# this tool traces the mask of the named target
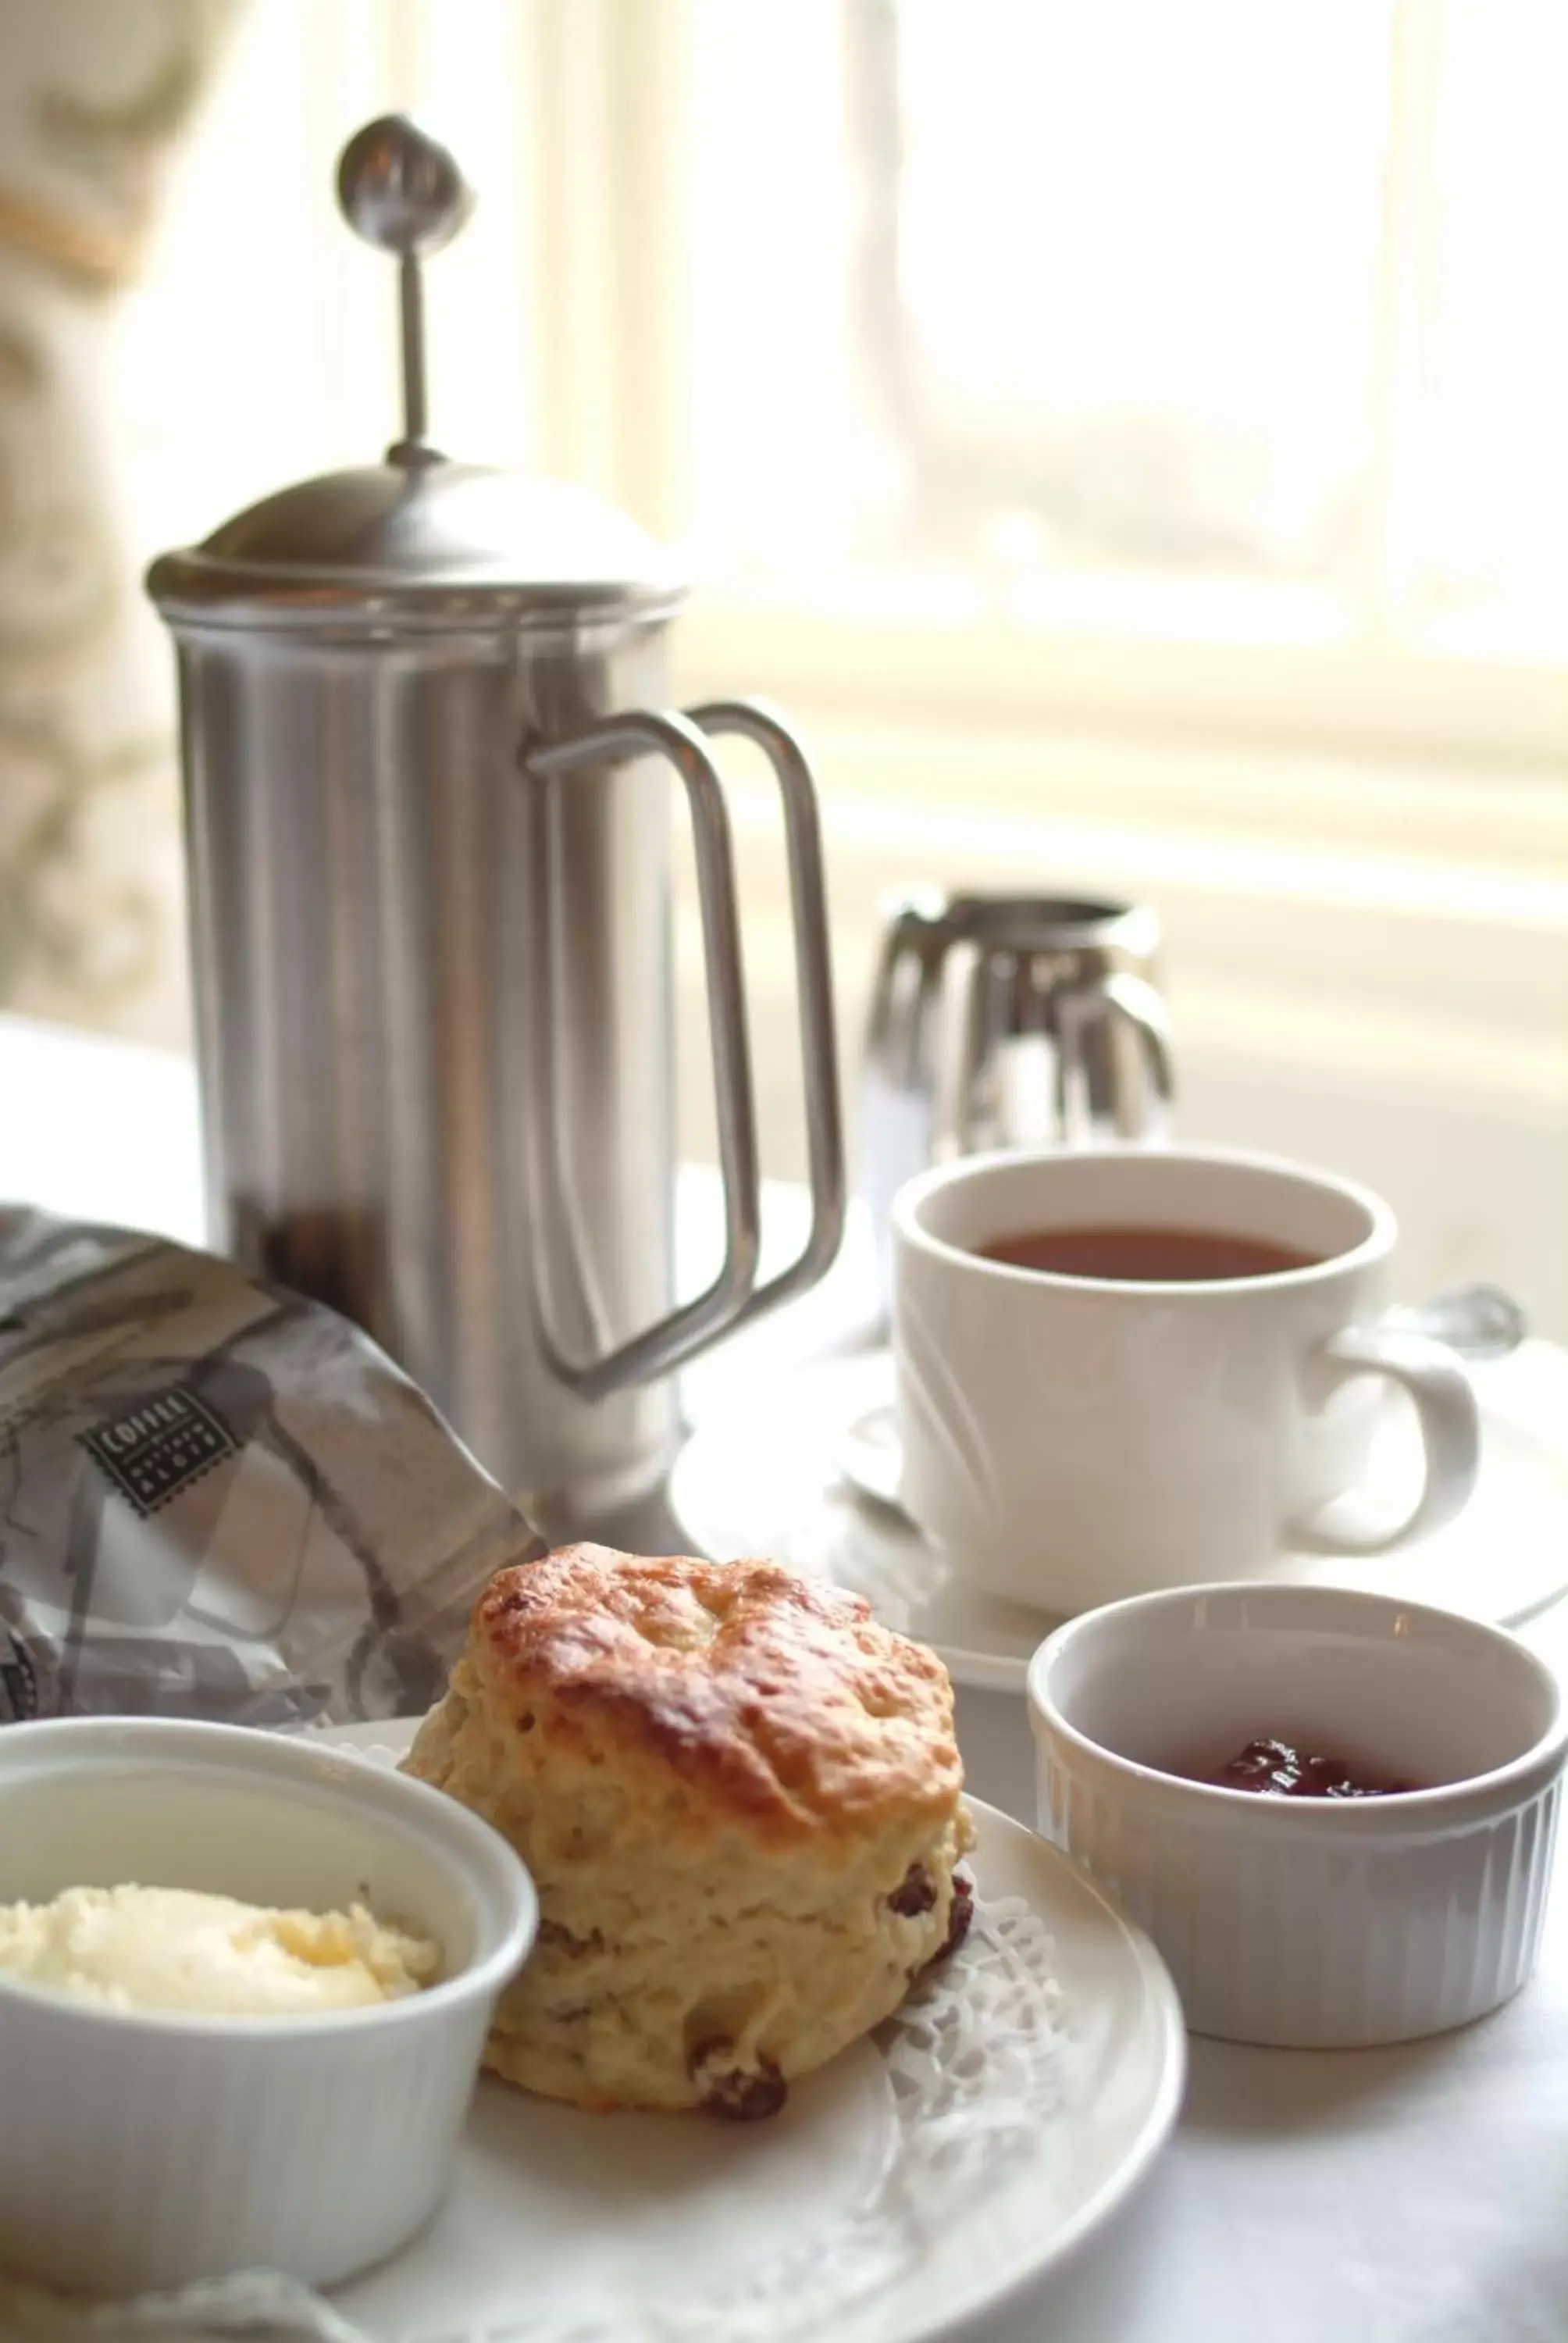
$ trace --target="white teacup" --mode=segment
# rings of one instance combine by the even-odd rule
[[[894,1202],[894,1345],[903,1505],[953,1566],[983,1589],[1063,1614],[1152,1588],[1261,1575],[1286,1542],[1350,1552],[1380,1551],[1432,1530],[1462,1510],[1475,1483],[1480,1442],[1476,1403],[1461,1362],[1439,1343],[1376,1326],[1397,1231],[1390,1207],[1356,1183],[1286,1161],[1220,1150],[1112,1150],[971,1157],[909,1182]],[[1091,1228],[1198,1231],[1291,1249],[1308,1265],[1201,1282],[1136,1282],[1015,1267],[981,1257],[979,1248],[1026,1232]],[[1342,1503],[1362,1483],[1381,1393],[1375,1377],[1399,1383],[1413,1402],[1426,1456],[1423,1489],[1405,1518],[1392,1524]]]

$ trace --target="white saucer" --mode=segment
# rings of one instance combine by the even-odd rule
[[[864,1594],[884,1623],[936,1647],[957,1682],[1021,1693],[1029,1657],[1054,1623],[1050,1616],[967,1587],[900,1512],[852,1486],[894,1493],[898,1455],[890,1422],[891,1359],[881,1353],[800,1370],[771,1388],[765,1412],[755,1404],[707,1416],[677,1460],[668,1501],[695,1550],[723,1559],[766,1554]],[[1568,1353],[1538,1342],[1473,1373],[1483,1412],[1482,1477],[1467,1512],[1435,1535],[1385,1555],[1350,1558],[1285,1550],[1267,1569],[1282,1578],[1383,1591],[1514,1626],[1543,1611],[1568,1589]],[[1402,1405],[1392,1403],[1380,1429],[1370,1487],[1380,1503],[1397,1503],[1420,1470],[1413,1427]]]
[[[400,2256],[333,2298],[354,2334],[387,2343],[934,2343],[1037,2280],[1115,2210],[1169,2137],[1181,2097],[1186,2042],[1175,1988],[1151,1942],[1063,1855],[1010,1818],[973,1799],[975,1916],[968,1942],[887,2024],[792,2089],[787,2108],[769,2123],[729,2127],[701,2118],[596,2114],[539,2099],[486,2077],[476,2096],[447,2206]],[[326,1738],[393,1763],[415,1729],[402,1721],[333,1729]]]

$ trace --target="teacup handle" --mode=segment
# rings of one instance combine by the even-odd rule
[[[1481,1423],[1473,1390],[1458,1354],[1432,1339],[1375,1327],[1342,1329],[1324,1342],[1314,1355],[1332,1385],[1367,1373],[1382,1375],[1407,1392],[1415,1408],[1424,1454],[1424,1479],[1421,1494],[1407,1518],[1392,1527],[1356,1529],[1353,1524],[1313,1523],[1311,1542],[1326,1550],[1371,1554],[1392,1549],[1442,1528],[1462,1510],[1473,1491],[1479,1469]]]

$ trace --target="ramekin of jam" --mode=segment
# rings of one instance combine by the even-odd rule
[[[1379,1595],[1262,1581],[1174,1589],[1111,1604],[1067,1623],[1035,1652],[1028,1682],[1041,1833],[1083,1863],[1148,1930],[1172,1971],[1193,2031],[1288,2046],[1346,2047],[1409,2039],[1463,2024],[1511,1997],[1534,1968],[1568,1740],[1568,1714],[1552,1671],[1513,1634],[1453,1614]]]

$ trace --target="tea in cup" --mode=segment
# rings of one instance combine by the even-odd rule
[[[1389,1205],[1353,1182],[1287,1161],[1217,1150],[1103,1150],[970,1157],[909,1182],[894,1203],[894,1349],[903,1506],[960,1573],[985,1590],[1062,1614],[1154,1587],[1260,1575],[1290,1540],[1345,1552],[1380,1551],[1432,1530],[1462,1510],[1474,1484],[1480,1447],[1477,1406],[1462,1363],[1437,1342],[1378,1326],[1397,1230]],[[1424,1485],[1406,1518],[1392,1525],[1339,1504],[1363,1483],[1379,1404],[1391,1380],[1412,1401],[1425,1453]]]

